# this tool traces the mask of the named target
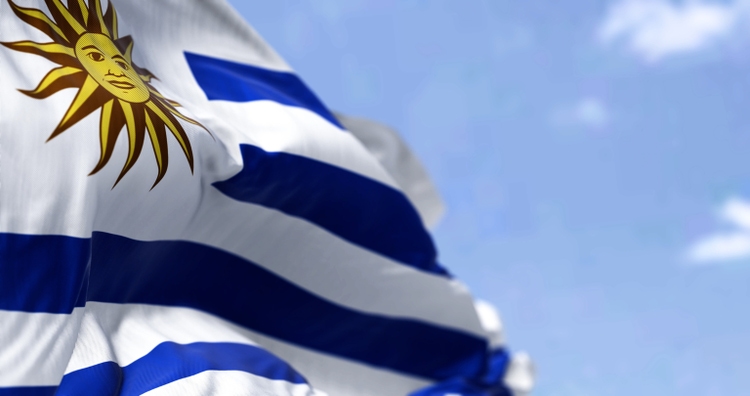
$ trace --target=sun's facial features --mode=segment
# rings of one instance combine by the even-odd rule
[[[189,138],[178,119],[202,127],[199,123],[181,114],[176,108],[179,104],[161,95],[149,82],[155,77],[147,70],[139,67],[132,61],[133,39],[129,36],[119,37],[116,11],[110,2],[104,13],[99,0],[68,0],[66,5],[60,0],[45,0],[52,18],[40,10],[20,7],[8,0],[12,10],[20,19],[44,33],[53,40],[48,43],[21,41],[1,44],[13,50],[41,56],[59,65],[48,73],[34,90],[19,90],[32,98],[44,99],[66,88],[77,88],[78,92],[61,120],[50,136],[49,141],[95,111],[100,109],[100,159],[90,174],[95,174],[108,163],[114,151],[116,141],[122,130],[126,131],[128,143],[127,159],[116,181],[115,186],[138,160],[147,137],[151,144],[159,173],[152,187],[160,182],[166,173],[168,165],[168,133],[178,142],[192,172],[194,159]]]
[[[83,67],[98,84],[116,97],[125,101],[133,103],[144,103],[151,97],[147,86],[134,70],[130,63],[115,45],[110,38],[102,34],[94,33],[86,33],[79,38],[75,45],[75,55]]]

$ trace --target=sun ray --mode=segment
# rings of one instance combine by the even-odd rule
[[[200,127],[203,129],[213,137],[210,131],[197,121],[181,114],[175,107],[183,107],[177,102],[169,99],[165,97],[158,92],[149,85],[151,93],[155,98],[158,103],[167,111],[173,115],[178,117],[183,120],[187,122]]]
[[[151,188],[155,187],[159,183],[166,173],[168,165],[168,149],[165,129],[165,125],[158,117],[156,124],[153,121],[151,116],[153,113],[147,109],[144,109],[147,128],[150,138],[157,163],[158,171],[157,177]]]
[[[100,118],[100,158],[95,168],[91,171],[89,175],[93,175],[103,168],[109,161],[114,151],[115,144],[118,137],[126,122],[124,114],[118,100],[112,99],[103,106]]]
[[[143,119],[144,115],[141,111],[134,111],[133,107],[130,103],[117,99],[122,108],[127,127],[129,147],[127,160],[120,174],[112,187],[116,186],[123,177],[133,166],[137,160],[141,152],[144,140],[144,135],[143,130],[145,122]]]
[[[158,116],[175,137],[186,155],[192,173],[193,171],[193,160],[192,149],[188,138],[181,125],[174,120],[174,118],[169,115],[171,113],[164,111],[155,101],[150,101],[145,104],[156,116]]]
[[[68,9],[71,14],[74,18],[80,22],[85,25],[88,17],[88,10],[85,4],[84,0],[68,0]]]
[[[117,15],[112,4],[110,0],[108,0],[108,4],[106,13],[104,15],[104,20],[105,24],[111,33],[112,39],[116,39],[119,37],[118,26],[118,20]]]
[[[85,0],[73,0],[73,2],[77,3],[81,10],[83,21],[87,21],[89,15],[89,11],[85,3]]]
[[[8,1],[15,14],[22,20],[46,34],[57,43],[69,43],[70,41],[65,35],[61,28],[57,25],[45,14],[41,10],[21,7],[17,5],[10,0]]]
[[[100,32],[108,37],[114,39],[104,23],[103,13],[101,8],[101,4],[99,0],[89,0],[88,3],[89,14],[88,23],[87,21],[89,31]]]
[[[48,139],[48,141],[54,138],[74,124],[94,111],[102,105],[105,101],[102,99],[103,95],[93,95],[97,91],[102,89],[91,76],[87,76],[83,84],[67,111],[65,115],[51,135]]]
[[[173,107],[180,106],[180,104],[163,98],[159,98],[158,103],[159,101],[163,108],[173,115],[178,117],[183,120],[194,125],[199,126],[204,129],[206,129],[200,123],[190,118],[183,115]]]
[[[149,86],[151,94],[157,98],[164,100],[167,100],[164,96],[149,84]]]
[[[170,113],[174,115],[187,122],[205,129],[202,124],[190,118],[183,115],[178,111],[176,109],[170,108],[168,107]]]
[[[81,87],[87,75],[83,70],[75,68],[62,66],[51,70],[42,80],[34,90],[18,90],[28,96],[38,99],[42,99],[48,97],[57,92],[63,89],[77,87]]]
[[[130,36],[126,36],[117,41],[120,43],[125,47],[121,48],[122,51],[124,56],[128,63],[132,64],[132,54],[133,46],[134,42]]]
[[[65,25],[61,27],[63,31],[70,29],[74,32],[76,37],[81,35],[86,32],[85,28],[80,22],[76,20],[66,7],[62,4],[61,0],[44,0],[53,16],[58,23],[59,27],[64,20]],[[71,38],[72,34],[66,34],[66,37]]]
[[[177,102],[169,99],[164,96],[159,92],[151,85],[149,83],[149,88],[152,95],[163,103],[168,103],[173,106],[177,107],[182,106]]]
[[[75,56],[73,49],[64,45],[56,43],[38,43],[30,41],[18,41],[20,42],[0,43],[0,44],[17,51],[29,53],[41,56],[55,63],[66,66],[81,67],[79,62]]]

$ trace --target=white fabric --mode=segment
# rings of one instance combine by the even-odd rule
[[[0,310],[0,387],[31,386],[51,386],[59,384],[73,352],[83,314],[83,308],[76,308],[72,314],[56,314],[19,312]]]
[[[504,378],[505,385],[512,390],[514,396],[526,396],[530,394],[534,386],[536,373],[534,365],[529,355],[523,352],[519,352],[514,355],[513,356]]]

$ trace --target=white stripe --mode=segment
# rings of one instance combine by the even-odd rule
[[[272,380],[241,371],[205,371],[198,374],[175,381],[150,391],[143,394],[145,396],[216,396],[234,395],[239,396],[245,395],[250,396],[325,396],[324,392],[312,390],[307,384],[294,384],[279,380]]]
[[[372,367],[295,346],[243,328],[209,314],[187,308],[129,304],[90,303],[87,306],[78,341],[72,358],[65,372],[71,372],[110,360],[124,367],[145,355],[162,342],[171,341],[183,344],[198,342],[231,342],[252,345],[258,344],[290,364],[316,388],[325,390],[331,395],[403,395],[428,385],[428,382],[386,370]]]
[[[31,313],[0,310],[0,387],[35,386],[53,386],[59,383],[65,371],[66,366],[73,353],[73,348],[76,342],[79,327],[83,314],[83,308],[76,308],[72,314]]]
[[[241,328],[212,315],[187,308],[129,304],[117,304],[89,302],[86,307],[75,351],[65,372],[73,372],[102,362],[113,361],[124,367],[144,356],[161,343],[169,341],[181,344],[187,344],[195,342],[223,342],[256,345]]]
[[[230,148],[234,146],[239,156],[239,144],[251,144],[270,152],[282,151],[321,161],[347,170],[399,190],[400,188],[391,175],[363,144],[351,133],[341,130],[316,113],[304,108],[283,105],[269,100],[263,100],[248,102],[212,101],[196,102],[190,109],[195,118],[205,125],[222,140],[223,144]],[[225,175],[219,175],[219,179],[227,179]],[[237,158],[237,162],[242,163],[241,158]]]

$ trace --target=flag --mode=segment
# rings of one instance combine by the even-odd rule
[[[376,124],[334,115],[271,48],[223,0],[117,0],[0,0],[0,295],[0,395],[214,395],[237,394],[310,395],[502,395],[521,394],[530,387],[530,366],[523,354],[512,357],[502,343],[500,322],[492,308],[478,302],[439,262],[427,228],[439,217],[442,206],[422,169],[396,136]]]

